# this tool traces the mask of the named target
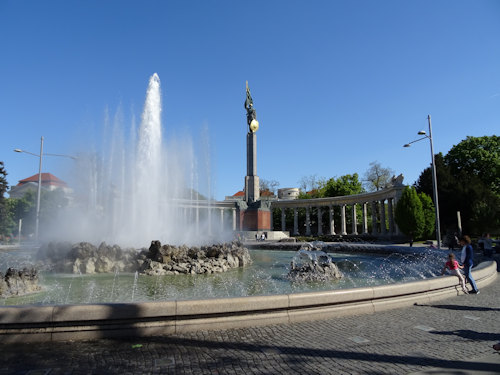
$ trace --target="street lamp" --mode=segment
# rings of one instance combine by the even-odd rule
[[[420,135],[424,135],[424,137],[418,139],[410,142],[404,145],[403,147],[410,147],[412,143],[420,141],[424,139],[429,139],[430,143],[431,157],[432,181],[433,188],[433,192],[435,207],[436,231],[437,245],[438,249],[441,249],[441,237],[440,228],[439,209],[438,196],[437,179],[435,161],[434,153],[433,148],[432,129],[431,124],[431,117],[429,114],[428,117],[429,135],[423,129],[416,134]]]
[[[37,191],[37,203],[36,210],[35,233],[35,238],[38,243],[39,237],[39,227],[40,205],[41,190],[42,170],[42,160],[43,156],[54,156],[67,157],[76,160],[77,158],[73,156],[62,154],[43,154],[43,144],[44,138],[42,135],[40,145],[40,154],[36,154],[31,152],[20,149],[14,149],[15,152],[22,153],[26,153],[35,156],[39,158],[38,186]]]

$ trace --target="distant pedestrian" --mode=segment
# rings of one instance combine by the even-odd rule
[[[467,281],[471,284],[472,289],[470,293],[479,294],[479,291],[475,282],[474,278],[472,277],[473,257],[474,256],[473,249],[471,245],[471,241],[469,236],[465,235],[460,238],[460,244],[462,247],[461,258],[461,262],[464,267],[464,271]]]
[[[448,269],[459,278],[460,284],[464,293],[468,295],[468,291],[465,284],[465,279],[460,270],[464,268],[464,266],[460,265],[456,259],[455,258],[455,254],[451,253],[448,256],[448,261],[446,262],[444,267],[441,273],[442,276],[446,270],[447,269]]]

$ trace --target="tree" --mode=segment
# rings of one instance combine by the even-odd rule
[[[276,195],[277,195],[277,187],[280,185],[278,181],[274,180],[272,180],[260,179],[260,190],[265,191],[267,190]]]
[[[500,219],[500,211],[499,207],[500,197],[498,190],[499,183],[500,145],[498,136],[489,137],[468,137],[457,145],[453,146],[451,150],[444,156],[440,153],[435,155],[441,226],[451,232],[457,231],[457,210],[461,213],[463,231],[467,233],[479,233],[498,230]],[[432,197],[432,180],[431,167],[423,171],[415,184],[418,192],[424,192]]]
[[[338,178],[331,178],[325,182],[323,184],[320,189],[321,193],[321,197],[330,197],[351,195],[358,194],[362,193],[364,190],[362,184],[359,180],[359,177],[357,173],[352,174],[354,175],[347,174],[342,176]]]
[[[422,208],[424,217],[424,228],[422,236],[426,238],[432,237],[435,231],[436,220],[435,211],[435,207],[430,196],[422,192],[417,194],[422,204]]]
[[[315,174],[314,175],[304,176],[298,181],[299,185],[299,187],[303,193],[308,193],[306,192],[311,191],[319,189],[322,179],[320,178]]]
[[[414,187],[407,186],[403,191],[400,199],[398,200],[395,211],[395,220],[402,232],[410,237],[410,244],[412,244],[414,239],[420,237],[423,233],[425,229],[425,219],[421,200],[420,200]]]
[[[500,194],[500,136],[491,136],[475,137],[467,136],[467,138],[451,148],[445,158],[445,162],[450,168],[453,175],[457,176],[463,173],[468,176],[479,180],[497,194]]]
[[[374,161],[369,164],[370,168],[365,172],[364,177],[365,182],[366,190],[371,191],[377,191],[383,188],[389,184],[394,173],[393,169],[382,167],[378,161]]]

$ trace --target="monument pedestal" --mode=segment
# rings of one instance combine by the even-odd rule
[[[270,231],[271,227],[271,218],[270,205],[268,202],[258,201],[248,204],[244,204],[246,202],[241,202],[242,204],[239,205],[239,231]]]

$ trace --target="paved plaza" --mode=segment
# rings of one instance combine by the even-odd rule
[[[52,375],[59,374],[370,374],[500,374],[500,353],[493,350],[492,345],[500,341],[500,276],[490,285],[482,288],[480,295],[461,295],[427,305],[419,305],[372,314],[301,323],[219,331],[209,331],[154,338],[107,339],[98,341],[0,345],[0,374]]]

